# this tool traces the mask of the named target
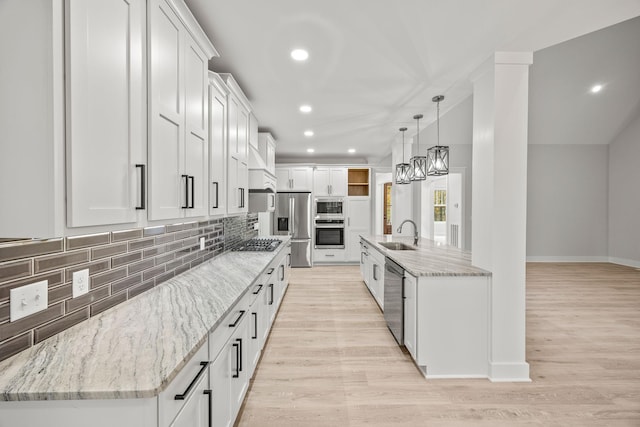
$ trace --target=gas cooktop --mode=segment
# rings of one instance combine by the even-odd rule
[[[281,240],[272,238],[254,238],[242,243],[239,247],[233,250],[238,251],[272,251],[276,249],[281,242]]]

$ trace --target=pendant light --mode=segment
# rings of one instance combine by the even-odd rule
[[[411,172],[410,164],[404,162],[405,156],[404,150],[405,146],[404,138],[404,134],[407,129],[406,127],[402,127],[398,130],[402,132],[402,162],[397,164],[396,165],[396,169],[395,184],[408,184],[411,182],[411,178],[410,170]]]
[[[437,145],[428,149],[427,154],[428,161],[427,168],[427,175],[434,176],[447,175],[449,171],[449,146],[440,146],[439,141],[439,103],[444,99],[444,95],[439,95],[432,98],[432,101],[437,103]]]
[[[416,133],[417,142],[416,155],[412,157],[410,161],[412,174],[411,181],[420,181],[426,179],[426,170],[427,160],[426,156],[421,156],[419,148],[419,120],[424,117],[421,113],[412,117],[417,121],[417,135]]]

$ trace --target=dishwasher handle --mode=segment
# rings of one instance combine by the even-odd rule
[[[385,261],[385,270],[400,276],[404,276],[404,269],[394,262],[390,260],[387,258]]]

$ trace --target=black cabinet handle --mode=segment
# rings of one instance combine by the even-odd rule
[[[215,198],[215,206],[212,206],[212,208],[219,208],[219,183],[217,182],[212,182],[213,185],[215,185],[215,193],[216,191]]]
[[[258,285],[257,291],[256,289],[253,293],[255,295],[259,294],[261,290],[263,287],[263,285],[262,284]]]
[[[284,264],[282,264],[279,266],[281,271],[280,270],[281,276],[279,280],[284,280],[284,268],[285,268]]]
[[[194,208],[195,188],[195,176],[190,176],[189,178],[191,181],[191,202],[189,206],[190,210]]]
[[[376,264],[374,264],[373,267],[373,279],[377,281],[378,279],[378,278],[376,274],[378,265]]]
[[[240,207],[243,208],[245,207],[245,188],[240,188],[241,194],[241,203]]]
[[[267,273],[269,275],[271,275],[273,273],[274,269],[275,268],[270,268]]]
[[[213,411],[212,412],[213,400],[213,395],[212,390],[208,389],[203,391],[204,395],[208,395],[208,418],[209,422],[208,423],[209,427],[213,427],[213,421],[212,417]]]
[[[188,209],[189,207],[189,175],[184,174],[180,176],[185,179],[185,198],[184,205],[181,207],[184,209]]]
[[[402,277],[402,282],[401,286],[402,294],[402,298],[403,300],[406,299],[405,292],[405,277]]]
[[[270,299],[268,304],[271,305],[272,305],[274,301],[274,297],[273,284],[269,284],[270,292]]]
[[[140,198],[140,206],[136,206],[135,210],[142,210],[146,209],[146,165],[142,164],[136,164],[135,167],[141,169],[141,173]]]
[[[236,342],[237,340],[239,344],[239,370],[241,373],[243,369],[242,364],[242,355],[243,349],[242,342],[242,338],[236,338]]]
[[[201,362],[200,361],[201,368],[197,375],[195,377],[188,386],[186,390],[185,390],[183,394],[176,394],[174,398],[174,400],[185,400],[186,398],[190,393],[195,384],[198,380],[205,372],[210,363],[211,362],[205,361]]]
[[[250,338],[255,339],[259,338],[258,337],[258,330],[257,332],[258,324],[258,314],[255,312],[251,312],[252,316],[254,316],[254,333],[252,337]]]
[[[241,310],[239,315],[235,321],[233,323],[229,324],[229,327],[236,327],[240,320],[242,318],[246,311],[245,310]]]
[[[239,371],[240,357],[239,347],[238,343],[233,343],[232,345],[236,350],[236,361],[235,374],[232,375],[232,378],[239,378],[239,374],[240,370]]]
[[[287,254],[287,266],[290,267],[291,267],[291,254],[289,254],[291,253]]]

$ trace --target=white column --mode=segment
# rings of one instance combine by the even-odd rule
[[[473,197],[472,264],[492,272],[492,286],[490,300],[490,332],[489,376],[492,381],[529,381],[529,366],[525,359],[525,319],[526,220],[527,174],[528,84],[528,70],[532,60],[532,52],[497,52],[492,59],[491,63],[483,67],[474,80],[473,167]]]

